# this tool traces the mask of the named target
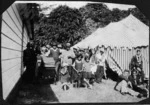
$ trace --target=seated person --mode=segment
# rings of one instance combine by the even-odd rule
[[[131,62],[131,63],[130,67],[131,71],[135,70],[137,71],[137,75],[139,80],[141,81],[138,81],[142,84],[144,80],[144,75],[143,66],[143,62],[141,53],[140,49],[137,49],[136,54],[136,55],[132,57]],[[133,72],[131,72],[131,73],[132,73]]]
[[[139,80],[139,77],[137,76],[137,72],[135,69],[129,77],[129,79],[132,84],[132,88],[135,92],[136,91],[140,93],[139,97],[144,97],[142,96],[147,97],[148,92],[146,88],[146,83],[141,84]]]
[[[121,77],[121,81],[117,84],[116,89],[117,91],[121,92],[121,94],[125,95],[126,94],[130,94],[132,96],[138,96],[139,94],[139,93],[134,91],[133,89],[132,91],[132,84],[129,80],[129,76],[130,74],[128,70],[124,70],[123,74],[119,77]]]

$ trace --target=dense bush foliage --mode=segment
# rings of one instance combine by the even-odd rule
[[[30,19],[32,17],[32,20],[36,19],[36,21],[34,23],[34,30],[35,42],[41,45],[41,44],[45,44],[49,43],[49,44],[54,42],[63,44],[67,42],[69,42],[73,45],[77,43],[89,35],[93,32],[98,28],[100,27],[102,28],[106,26],[111,22],[117,22],[123,19],[129,15],[130,14],[132,14],[140,20],[147,25],[149,25],[149,21],[146,18],[138,9],[139,8],[134,8],[126,10],[121,10],[117,8],[112,9],[114,10],[109,10],[107,6],[105,4],[99,3],[95,3],[93,4],[92,3],[85,5],[85,6],[78,9],[74,8],[69,8],[68,6],[64,5],[65,6],[60,6],[56,8],[51,12],[50,12],[48,17],[43,14],[40,14],[37,21],[37,19],[35,16],[38,17],[35,14],[32,16],[33,8],[29,16],[26,14]]]

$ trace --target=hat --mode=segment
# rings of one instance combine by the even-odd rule
[[[73,48],[73,50],[77,50],[77,48]]]
[[[80,48],[79,51],[84,51],[84,49],[82,48]]]
[[[47,48],[50,48],[50,45],[46,45]]]
[[[100,51],[103,52],[104,52],[104,48],[101,48]]]
[[[78,54],[77,57],[78,59],[79,57],[83,58],[83,55],[82,54]]]
[[[60,48],[63,46],[60,44],[57,46]]]
[[[131,72],[129,70],[125,69],[124,72]]]
[[[46,47],[42,47],[41,49],[44,53],[46,51]]]
[[[141,51],[140,48],[137,48],[136,51]]]
[[[27,45],[28,48],[32,45],[28,42]]]
[[[53,43],[53,46],[56,46],[56,43]]]
[[[71,44],[69,43],[67,43],[66,46],[70,47]]]

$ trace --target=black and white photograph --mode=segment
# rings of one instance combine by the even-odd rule
[[[3,100],[10,104],[40,104],[63,103],[136,103],[143,102],[148,103],[149,95],[149,19],[136,5],[130,4],[124,4],[103,2],[81,1],[16,1],[8,7],[1,15],[1,51],[0,49],[1,57],[1,77],[0,82],[2,89],[1,95]]]

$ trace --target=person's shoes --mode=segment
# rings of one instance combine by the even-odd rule
[[[120,93],[123,95],[127,95],[127,93],[125,92]]]
[[[144,96],[142,94],[137,94],[139,95],[136,97],[141,98]]]
[[[96,83],[101,84],[103,82],[99,81],[96,81]]]
[[[54,82],[55,85],[58,85],[58,82]]]
[[[94,83],[89,83],[93,86],[94,86]]]
[[[83,82],[80,86],[80,87],[85,88],[87,85],[84,83]]]
[[[94,82],[94,79],[90,79],[89,82],[90,84],[94,84],[95,80]]]
[[[92,89],[92,85],[89,85],[88,88],[91,89]]]

